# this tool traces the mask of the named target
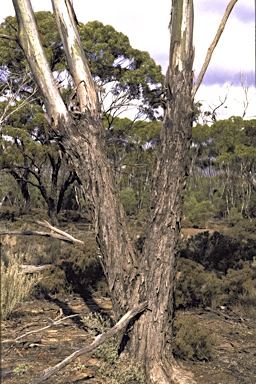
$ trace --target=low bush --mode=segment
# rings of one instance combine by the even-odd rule
[[[214,306],[221,305],[222,287],[223,284],[222,279],[218,278],[214,272],[209,272],[205,271],[203,266],[189,259],[180,258],[178,261],[177,272],[177,280],[175,292],[175,305],[176,309],[183,309],[191,307]]]
[[[229,269],[239,269],[244,261],[249,261],[251,262],[256,254],[256,242],[251,233],[250,237],[247,231],[247,238],[244,234],[241,238],[235,235],[236,232],[231,232],[229,231],[227,236],[218,232],[215,232],[211,235],[208,231],[200,233],[195,236],[188,239],[187,242],[183,241],[181,245],[181,251],[180,253],[182,257],[195,261],[203,265],[207,271],[217,271],[226,274]],[[239,231],[237,227],[235,231]],[[234,231],[235,227],[231,229]],[[254,230],[255,226],[253,226]]]
[[[205,271],[204,267],[200,264],[188,259],[179,258],[177,268],[177,278],[176,287],[174,295],[175,299],[175,309],[183,309],[195,307],[202,307],[209,306],[215,308],[224,305],[234,307],[239,306],[251,311],[252,308],[256,308],[256,269],[251,266],[249,262],[240,262],[240,269],[229,269],[226,274],[218,275],[214,272]]]
[[[212,358],[213,348],[215,344],[215,340],[213,336],[206,330],[200,325],[196,317],[191,315],[187,316],[183,316],[183,314],[178,314],[174,321],[173,328],[174,328],[174,332],[173,353],[176,358],[187,360],[194,360],[207,361]]]
[[[252,268],[248,263],[243,263],[242,268],[238,270],[229,269],[223,281],[223,292],[225,296],[225,305],[235,306],[238,304],[248,307],[252,306],[256,307],[256,270]]]
[[[131,188],[126,188],[120,191],[120,193],[121,202],[122,202],[124,208],[127,215],[131,215],[136,213],[138,206],[138,200],[137,202],[135,191]]]

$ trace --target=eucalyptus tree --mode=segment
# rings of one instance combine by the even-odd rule
[[[173,294],[177,248],[181,220],[183,195],[190,167],[189,151],[194,108],[193,103],[193,96],[199,84],[193,88],[193,63],[194,51],[192,43],[193,27],[193,2],[189,0],[176,0],[172,2],[170,57],[166,80],[165,113],[160,138],[160,149],[152,178],[150,209],[148,221],[147,235],[142,254],[136,253],[129,235],[128,225],[120,199],[112,168],[106,155],[105,129],[102,122],[102,114],[96,87],[88,65],[77,27],[71,2],[66,0],[52,0],[53,10],[65,53],[70,73],[75,83],[78,113],[68,109],[61,96],[45,55],[29,0],[13,0],[18,22],[18,39],[25,53],[36,82],[42,95],[50,127],[71,158],[74,167],[92,205],[96,237],[102,256],[102,264],[107,278],[116,321],[137,303],[147,303],[147,309],[136,319],[123,336],[120,346],[144,365],[147,383],[194,383],[193,379],[178,367],[172,357],[168,355],[168,342],[171,343],[171,327],[173,308]]]
[[[78,26],[80,37],[93,79],[97,84],[97,89],[101,103],[101,108],[110,125],[115,117],[133,107],[135,115],[148,117],[152,119],[158,116],[163,104],[164,77],[161,71],[161,67],[155,63],[148,53],[133,48],[130,44],[128,37],[117,31],[111,25],[105,25],[97,20],[84,24],[80,22]],[[54,19],[54,15],[50,12],[41,11],[35,13],[36,23],[38,28],[40,40],[43,46],[46,57],[62,92],[64,100],[72,109],[76,108],[75,102],[76,98],[75,85],[70,74],[59,33]],[[8,16],[0,26],[0,72],[16,74],[16,84],[20,84],[18,79],[29,72],[24,54],[17,39],[17,22],[15,17]],[[23,92],[27,98],[29,86],[23,88]]]
[[[187,198],[187,207],[191,207],[192,210],[189,215],[196,209],[196,205],[205,200],[209,200],[215,207],[214,214],[220,217],[227,217],[230,213],[231,209],[236,210],[246,218],[249,218],[255,215],[254,203],[255,199],[255,170],[256,148],[255,135],[256,129],[255,124],[255,120],[245,120],[238,116],[232,116],[231,118],[224,120],[217,121],[211,125],[198,125],[193,128],[191,153],[193,160],[193,165],[190,180],[189,192]],[[211,211],[209,208],[208,212],[210,215]]]
[[[247,218],[252,217],[254,208],[252,203],[255,192],[255,180],[254,178],[256,169],[255,165],[256,155],[256,146],[255,135],[256,131],[255,120],[244,120],[240,117],[232,117],[226,120],[222,120],[215,123],[209,128],[209,138],[208,145],[211,149],[212,154],[214,161],[214,167],[221,192],[221,197],[225,202],[225,214],[228,215],[232,208],[236,208],[242,214]]]
[[[52,139],[50,134],[46,135],[47,129],[47,123],[42,110],[41,106],[29,103],[24,100],[19,101],[15,100],[14,106],[9,107],[9,115],[6,121],[9,124],[3,124],[0,144],[2,148],[0,160],[0,170],[12,176],[19,186],[24,201],[23,210],[30,209],[33,205],[31,197],[32,187],[38,190],[47,206],[48,214],[54,224],[58,225],[58,220],[57,216],[61,209],[64,197],[67,190],[77,179],[76,173],[70,165],[68,156],[60,151],[59,145],[56,140]],[[2,102],[0,105],[0,111],[5,108],[6,103]],[[21,108],[18,107],[22,104]]]
[[[57,214],[60,210],[64,195],[68,187],[76,179],[75,172],[66,172],[66,179],[60,176],[60,170],[64,177],[67,156],[62,153],[62,147],[51,130],[47,130],[47,124],[43,117],[44,113],[42,100],[30,72],[24,53],[17,38],[17,21],[15,17],[8,16],[0,26],[0,69],[2,84],[0,91],[4,98],[0,106],[0,122],[5,132],[10,137],[13,132],[12,141],[4,142],[2,138],[2,143],[6,148],[0,167],[12,175],[20,187],[25,203],[25,207],[29,206],[30,196],[29,189],[32,185],[39,190],[48,207],[48,213],[54,223],[57,224]],[[137,110],[137,116],[146,116],[154,119],[158,114],[162,99],[164,77],[161,72],[161,68],[150,58],[149,54],[132,48],[127,36],[117,31],[111,26],[95,21],[85,24],[79,22],[79,30],[83,47],[89,62],[93,78],[97,84],[105,125],[108,130],[107,139],[112,137],[114,121],[118,115],[130,108]],[[36,12],[35,16],[40,38],[48,62],[60,90],[63,99],[69,109],[76,113],[78,119],[76,87],[70,74],[59,33],[55,22],[54,15],[50,12]],[[37,153],[29,154],[29,148],[37,148]],[[11,109],[11,116],[6,112]],[[46,173],[51,177],[45,177]]]

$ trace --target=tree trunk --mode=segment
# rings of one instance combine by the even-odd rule
[[[190,167],[191,160],[189,154],[191,141],[193,114],[192,81],[193,49],[192,43],[193,23],[193,6],[191,1],[183,2],[183,7],[180,1],[173,1],[171,26],[170,63],[166,78],[166,87],[168,91],[165,115],[161,135],[160,152],[157,158],[151,194],[151,203],[148,232],[138,272],[140,276],[137,285],[131,292],[131,296],[135,302],[145,300],[149,302],[148,309],[134,325],[128,344],[129,349],[133,356],[142,361],[146,365],[147,383],[168,383],[172,380],[183,383],[193,382],[191,378],[185,375],[173,362],[170,354],[166,356],[168,339],[172,338],[171,327],[173,312],[173,295],[175,276],[176,257],[178,253],[177,243],[179,236],[182,211],[183,196]],[[185,29],[181,29],[185,25]]]
[[[29,173],[28,169],[26,169],[22,172],[24,173],[20,176],[16,171],[12,170],[10,170],[10,174],[16,181],[20,188],[22,196],[24,200],[24,204],[23,208],[25,212],[28,208],[29,210],[30,200],[30,195],[28,187],[28,179]]]
[[[71,171],[65,181],[61,186],[59,192],[58,202],[57,207],[57,214],[59,213],[62,207],[65,194],[70,185],[71,185],[77,180],[77,176],[75,172],[73,171]]]

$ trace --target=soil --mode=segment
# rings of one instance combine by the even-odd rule
[[[10,320],[2,322],[2,361],[1,372],[2,382],[8,384],[27,384],[41,376],[46,369],[55,365],[75,351],[89,344],[93,341],[82,320],[87,315],[91,312],[100,311],[111,317],[111,301],[107,298],[96,298],[84,299],[78,295],[68,295],[64,296],[50,296],[45,299],[35,300],[23,303],[21,307],[13,314]],[[255,319],[243,319],[231,311],[225,308],[214,311],[208,308],[202,310],[184,311],[184,317],[192,314],[197,317],[203,327],[209,329],[216,339],[212,360],[207,362],[180,361],[181,366],[194,373],[194,377],[198,384],[256,384],[256,326]],[[98,368],[101,364],[100,360],[95,358],[92,353],[82,355],[61,370],[45,381],[45,383],[64,384],[77,383],[99,384],[103,382],[98,375]],[[59,319],[64,320],[55,325],[51,324]],[[14,339],[26,334],[26,336],[14,341]],[[77,315],[69,318],[64,318],[72,315]],[[39,330],[50,325],[50,327]]]

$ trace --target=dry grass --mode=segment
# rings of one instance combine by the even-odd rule
[[[4,240],[5,250],[4,254],[1,254],[1,316],[2,320],[8,319],[8,318],[22,301],[26,300],[30,295],[33,288],[38,283],[41,278],[41,274],[31,275],[24,274],[19,266],[24,263],[26,256],[22,253],[13,252],[16,248],[16,241],[15,237],[8,237],[6,236]]]

